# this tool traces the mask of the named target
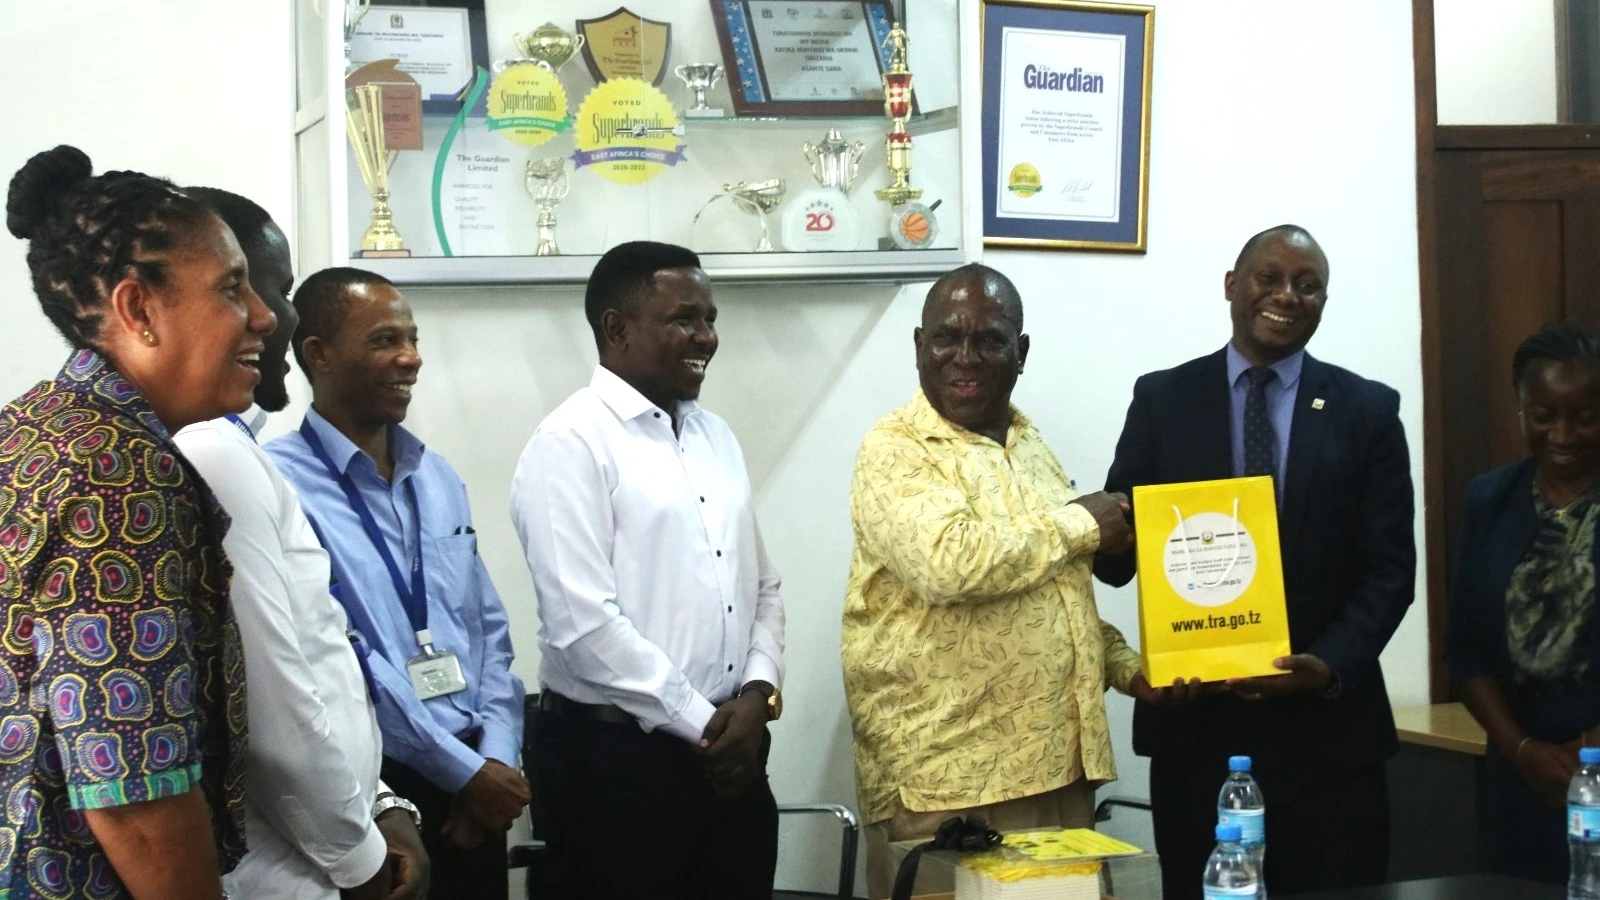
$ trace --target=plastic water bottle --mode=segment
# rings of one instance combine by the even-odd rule
[[[1567,797],[1570,870],[1567,897],[1571,900],[1600,900],[1600,748],[1584,747],[1579,752],[1580,768],[1570,783]]]
[[[1221,789],[1218,799],[1218,823],[1237,825],[1240,831],[1240,843],[1250,854],[1259,881],[1259,897],[1266,898],[1264,859],[1266,849],[1264,836],[1265,806],[1263,794],[1251,773],[1253,760],[1248,756],[1234,756],[1229,759],[1230,774]]]
[[[1218,843],[1206,865],[1202,887],[1204,900],[1237,900],[1257,897],[1259,889],[1259,877],[1249,851],[1240,844],[1241,828],[1236,824],[1219,823],[1214,830]]]

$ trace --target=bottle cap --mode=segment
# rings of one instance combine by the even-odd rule
[[[1252,769],[1252,761],[1250,756],[1239,755],[1229,757],[1229,772],[1250,772]]]
[[[1579,750],[1579,760],[1581,765],[1600,765],[1600,747],[1585,747]]]
[[[1219,823],[1215,829],[1215,833],[1216,839],[1220,842],[1238,843],[1241,840],[1242,834],[1241,826],[1234,823]]]

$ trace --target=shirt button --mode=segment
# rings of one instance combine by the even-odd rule
[[[700,495],[699,500],[699,501],[703,503],[705,502],[705,497]]]
[[[733,613],[733,608],[731,605],[727,607],[727,611],[731,613],[732,611]]]
[[[716,551],[716,556],[720,558],[722,556],[722,552],[719,550]]]
[[[653,412],[653,417],[658,419],[662,416],[659,412],[655,412],[654,414]]]
[[[728,664],[727,669],[728,673],[733,671],[733,666],[732,664]]]

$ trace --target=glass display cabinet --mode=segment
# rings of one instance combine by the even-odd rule
[[[975,5],[954,0],[627,0],[433,0],[415,3],[356,0],[297,0],[296,142],[299,258],[306,269],[353,260],[402,284],[578,283],[585,279],[599,255],[619,242],[644,238],[686,245],[701,254],[713,278],[740,280],[908,281],[935,275],[971,259],[978,243],[963,215],[976,155],[975,71],[958,63],[969,55]]]

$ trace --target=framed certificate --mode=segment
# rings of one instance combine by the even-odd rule
[[[888,63],[884,44],[895,21],[891,0],[710,0],[736,114],[741,116],[826,115],[883,116],[881,75]]]
[[[983,232],[985,246],[1145,252],[1154,7],[1058,0],[981,0],[982,144]]]
[[[423,6],[371,6],[359,22],[350,42],[351,63],[356,66],[378,60],[395,59],[399,70],[411,76],[420,85],[424,113],[453,115],[461,108],[457,98],[473,84],[476,67],[488,67],[483,0],[434,0]]]

